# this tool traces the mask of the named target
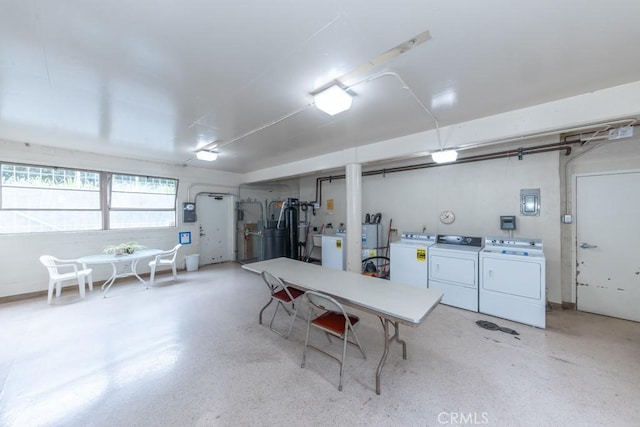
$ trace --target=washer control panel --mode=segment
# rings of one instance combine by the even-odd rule
[[[488,236],[484,238],[485,248],[498,250],[499,249],[503,249],[507,251],[514,250],[526,250],[543,251],[543,243],[541,239],[517,238],[509,238]]]
[[[445,244],[465,246],[482,247],[482,238],[478,237],[473,237],[453,235],[437,235],[437,244]]]
[[[401,240],[406,240],[422,242],[435,242],[436,237],[435,234],[431,234],[416,232],[403,232],[401,235]]]

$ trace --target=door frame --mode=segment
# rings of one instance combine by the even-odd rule
[[[577,220],[579,213],[577,210],[577,181],[579,177],[584,177],[610,175],[614,175],[634,173],[640,173],[640,169],[624,169],[620,170],[612,170],[597,172],[593,172],[572,174],[571,182],[572,198],[572,204],[573,220],[571,226],[571,294],[571,300],[575,305],[575,309],[578,310],[577,291],[577,268],[578,270],[577,261],[578,244],[577,229]]]

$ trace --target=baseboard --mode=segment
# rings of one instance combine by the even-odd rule
[[[564,310],[576,310],[576,304],[571,302],[562,302],[561,307]]]
[[[27,293],[0,297],[0,304],[8,303],[30,299],[35,298],[39,298],[43,297],[46,299],[49,290],[42,290]],[[105,280],[101,281],[94,281],[93,285],[94,291],[99,290],[102,285],[107,281]],[[167,270],[161,270],[156,273],[156,277],[166,274],[172,274],[171,268]],[[74,284],[70,284],[62,287],[62,289],[78,289],[78,283]],[[149,278],[151,273],[141,273],[140,276],[144,278]],[[178,269],[179,272],[184,269]]]

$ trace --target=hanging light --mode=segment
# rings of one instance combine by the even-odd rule
[[[196,158],[200,160],[209,161],[214,161],[218,158],[218,153],[216,152],[205,150],[201,150],[203,151],[197,151],[196,154]]]
[[[452,149],[450,150],[444,150],[433,152],[431,154],[432,160],[436,163],[446,163],[453,162],[457,159],[458,153],[456,150]]]
[[[352,96],[339,86],[334,84],[326,89],[313,95],[316,108],[332,116],[347,110],[352,106]]]

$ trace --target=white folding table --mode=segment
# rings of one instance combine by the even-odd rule
[[[140,260],[146,258],[151,258],[164,252],[159,249],[144,249],[136,251],[132,254],[117,255],[113,254],[106,254],[90,255],[79,258],[75,261],[82,264],[85,270],[88,264],[111,264],[112,268],[112,276],[102,284],[103,295],[106,299],[106,294],[117,278],[135,276],[148,289],[148,283],[141,278],[137,272],[137,265]],[[118,272],[118,264],[128,264],[130,268],[130,272]]]
[[[399,323],[417,327],[435,308],[441,301],[443,293],[437,290],[414,287],[395,282],[344,271],[325,268],[317,265],[286,258],[278,258],[270,260],[246,264],[242,268],[257,273],[267,271],[288,283],[305,290],[313,290],[328,294],[346,304],[378,316],[382,319],[385,344],[383,353],[376,372],[376,393],[380,394],[380,376],[388,354],[390,341],[395,341],[403,345],[403,359],[407,359],[406,344],[399,336]],[[394,325],[395,333],[390,337],[389,324]]]

